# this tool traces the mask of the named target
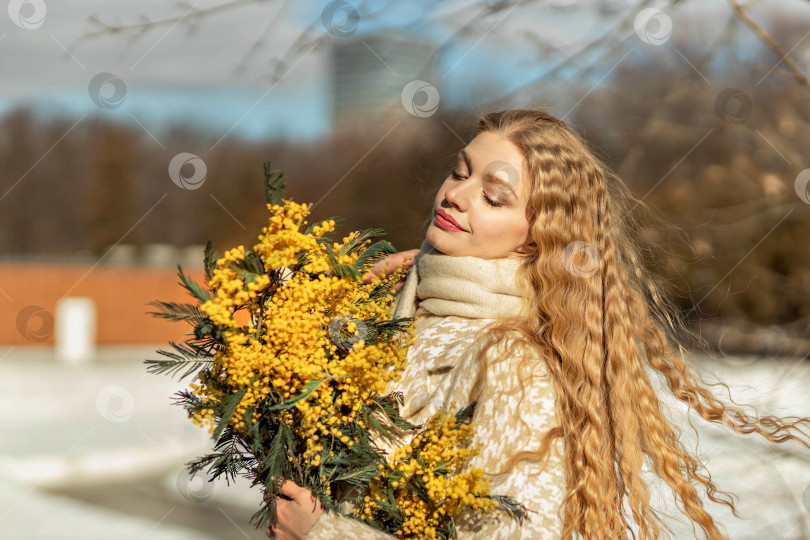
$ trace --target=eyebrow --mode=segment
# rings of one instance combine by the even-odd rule
[[[509,190],[508,193],[511,196],[516,196],[515,188],[511,186],[508,182],[498,176],[497,176],[489,172],[485,174],[485,179],[490,182],[505,187]],[[461,149],[458,153],[458,157],[464,160],[467,165],[469,166],[471,162],[465,150]]]

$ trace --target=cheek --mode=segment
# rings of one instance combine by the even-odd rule
[[[495,240],[500,239],[512,241],[522,238],[528,231],[528,223],[524,221],[518,213],[511,213],[510,214],[498,215],[489,214],[479,225],[482,229],[486,231],[486,236]]]

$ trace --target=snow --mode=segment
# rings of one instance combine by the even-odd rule
[[[18,539],[85,538],[129,538],[168,539],[264,538],[264,533],[223,510],[237,508],[248,516],[260,505],[261,492],[244,481],[228,486],[222,481],[209,483],[200,478],[189,479],[182,464],[210,450],[212,444],[206,431],[191,424],[181,407],[172,404],[171,395],[188,384],[168,376],[148,374],[142,360],[158,357],[154,352],[159,346],[101,347],[95,364],[58,363],[48,347],[0,347],[0,524],[0,538]],[[760,436],[735,434],[727,426],[708,423],[660,388],[662,402],[690,452],[697,448],[719,490],[731,492],[743,520],[735,518],[728,507],[708,500],[698,485],[707,511],[721,524],[721,530],[733,540],[797,540],[810,538],[810,450],[797,443],[767,444]],[[810,415],[810,361],[796,358],[729,357],[721,359],[701,357],[692,360],[709,383],[720,379],[731,386],[731,397],[747,411],[781,416]],[[101,494],[110,485],[125,485],[151,476],[164,479],[155,483],[154,491],[166,497],[165,511],[147,517],[141,511],[126,512],[58,494],[53,490],[98,489]],[[655,506],[674,517],[666,521],[678,538],[696,538],[691,527],[677,508],[667,485],[647,470]],[[204,499],[220,508],[223,529],[230,528],[234,534],[217,533],[191,523],[172,523],[172,515]],[[714,395],[725,403],[729,402],[722,386],[713,388]],[[689,423],[697,429],[699,441]],[[661,386],[662,378],[653,378]]]

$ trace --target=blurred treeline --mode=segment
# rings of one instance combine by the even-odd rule
[[[810,90],[795,83],[789,76],[762,78],[762,70],[736,66],[732,73],[715,72],[708,75],[710,82],[695,74],[668,74],[653,63],[620,71],[614,84],[580,106],[576,127],[602,152],[602,156],[646,204],[645,210],[638,213],[648,264],[665,280],[669,291],[689,315],[754,323],[785,325],[800,334],[810,329],[810,247],[805,238],[810,228],[810,205],[798,195],[797,176],[808,167],[806,157],[810,142]],[[768,65],[769,54],[759,65]]]
[[[386,135],[391,123],[372,124],[366,129],[304,144],[279,141],[252,143],[230,137],[215,145],[217,138],[179,128],[160,136],[163,148],[138,127],[90,117],[74,127],[75,119],[40,123],[29,109],[14,109],[0,121],[0,184],[4,195],[0,250],[5,255],[69,255],[84,251],[100,257],[114,244],[170,243],[178,246],[216,241],[220,251],[238,244],[251,245],[267,217],[262,186],[262,161],[288,174],[290,195],[298,202],[317,203],[310,220],[339,215],[348,218],[337,239],[354,229],[381,227],[398,250],[420,247],[435,192],[454,164],[454,153],[468,141],[476,120],[474,112],[441,110],[430,118],[408,118]],[[652,61],[628,63],[590,94],[565,119],[644,200],[650,211],[639,212],[648,263],[665,281],[671,295],[691,318],[723,318],[760,324],[806,325],[810,306],[810,250],[805,239],[810,228],[810,207],[797,196],[793,181],[807,165],[803,155],[810,146],[810,100],[807,89],[774,74],[760,83],[761,73],[735,67],[732,73],[697,65],[711,82],[693,71]],[[192,152],[205,160],[208,176],[200,189],[186,191],[172,184],[167,172],[168,162],[179,152]]]

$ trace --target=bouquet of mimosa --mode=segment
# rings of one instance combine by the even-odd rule
[[[192,475],[206,469],[212,478],[244,476],[265,487],[269,496],[250,522],[263,528],[276,521],[275,499],[284,480],[291,480],[318,496],[326,510],[339,511],[338,502],[348,500],[357,510],[350,515],[389,533],[407,537],[454,537],[453,517],[463,505],[482,510],[500,507],[523,519],[519,504],[491,495],[479,471],[460,471],[475,449],[469,449],[471,407],[454,416],[437,416],[424,426],[414,426],[399,416],[400,394],[383,395],[388,382],[400,379],[414,335],[413,318],[392,318],[394,287],[407,271],[402,267],[385,276],[362,280],[374,264],[396,250],[384,239],[369,246],[372,237],[385,232],[375,228],[351,233],[338,244],[328,237],[342,219],[335,217],[307,225],[308,206],[285,199],[286,178],[265,164],[265,189],[270,218],[251,251],[239,245],[218,258],[210,241],[206,247],[204,258],[207,287],[200,286],[178,269],[181,283],[198,303],[153,302],[156,316],[189,323],[193,330],[184,344],[170,342],[172,350],[159,350],[162,360],[147,360],[149,372],[194,376],[188,388],[175,396],[194,422],[209,429],[214,442],[214,451],[187,464]],[[394,456],[387,456],[374,441],[404,442],[409,436],[412,442]],[[449,447],[451,459],[442,461],[428,442],[438,440]]]

